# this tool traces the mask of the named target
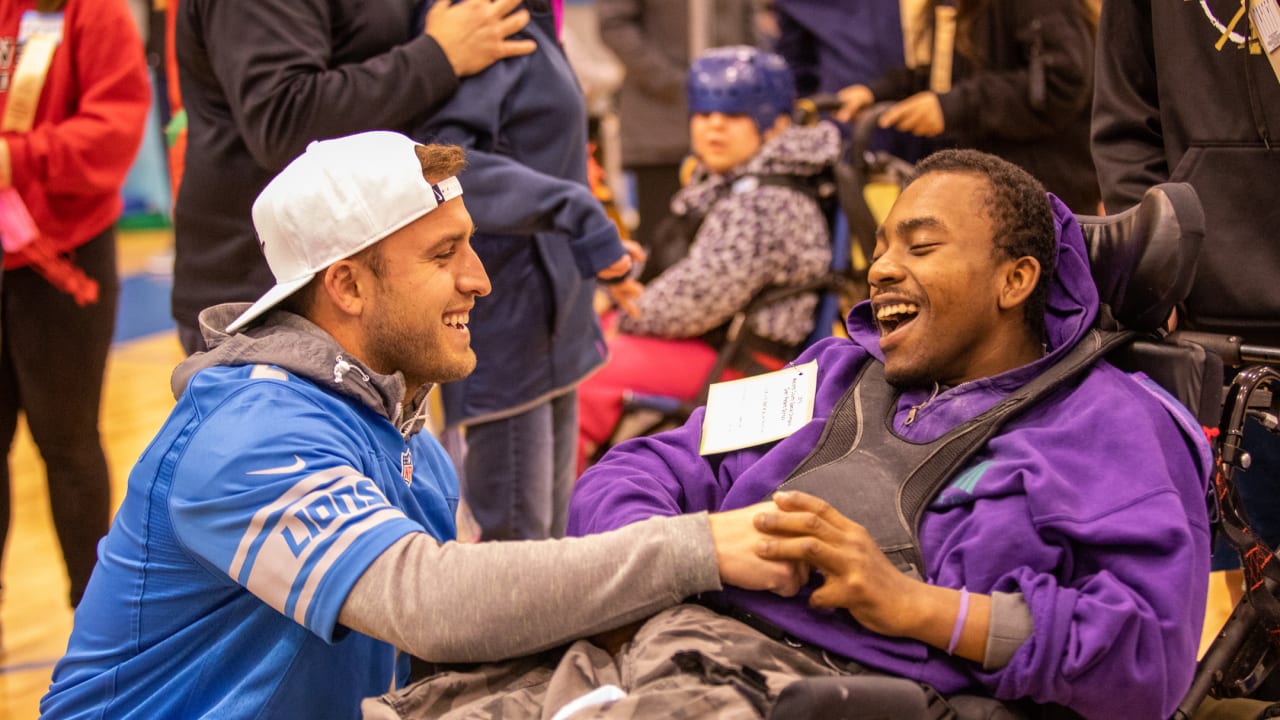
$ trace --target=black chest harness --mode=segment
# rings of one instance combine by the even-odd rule
[[[982,414],[958,426],[932,442],[916,443],[900,437],[891,427],[899,393],[884,380],[884,365],[874,360],[867,362],[852,385],[835,405],[815,448],[792,472],[778,489],[804,491],[823,499],[848,518],[864,526],[887,556],[904,572],[922,579],[924,565],[917,534],[924,509],[942,487],[1005,423],[1077,377],[1109,351],[1133,336],[1127,332],[1106,332],[1095,329],[1088,332],[1060,361]]]

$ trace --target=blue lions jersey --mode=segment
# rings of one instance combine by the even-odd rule
[[[390,421],[362,404],[331,393],[273,366],[212,367],[197,374],[130,476],[126,498],[99,549],[99,561],[77,613],[67,652],[55,668],[52,686],[40,705],[44,718],[355,718],[361,698],[383,693],[407,678],[407,660],[388,644],[338,626],[339,611],[353,585],[373,560],[407,533],[426,532],[441,541],[454,538],[458,482],[445,452],[429,433],[419,433],[406,442]]]

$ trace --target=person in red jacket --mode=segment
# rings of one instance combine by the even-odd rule
[[[46,464],[53,517],[70,580],[70,603],[77,605],[96,560],[96,543],[108,528],[110,516],[109,477],[98,429],[101,388],[114,325],[118,286],[114,223],[122,209],[121,189],[142,139],[151,92],[141,39],[125,0],[16,0],[0,3],[0,190],[12,200],[5,208],[25,208],[34,224],[35,240],[20,248],[12,231],[5,237],[4,280],[0,298],[0,442],[8,450],[21,412]],[[55,286],[47,268],[50,260],[96,284],[96,298],[69,294]],[[0,553],[10,522],[8,462],[0,466]]]

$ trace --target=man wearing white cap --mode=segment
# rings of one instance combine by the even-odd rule
[[[359,700],[405,683],[408,653],[436,662],[483,661],[532,652],[648,616],[686,596],[730,583],[794,594],[801,577],[789,566],[756,559],[755,509],[652,520],[608,535],[560,541],[441,545],[454,537],[458,484],[447,455],[422,427],[430,384],[462,378],[476,365],[467,327],[469,310],[491,287],[469,240],[474,228],[455,175],[464,163],[459,147],[418,145],[396,133],[374,132],[314,143],[266,187],[253,206],[254,223],[277,284],[254,305],[220,305],[204,311],[200,321],[211,350],[188,359],[173,374],[177,407],[130,475],[129,486],[75,619],[68,649],[40,706],[44,718],[101,717],[196,718],[357,717]]]

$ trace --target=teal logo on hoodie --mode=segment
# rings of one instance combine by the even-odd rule
[[[937,507],[944,507],[964,503],[970,499],[979,482],[987,470],[993,464],[992,460],[981,463],[966,470],[956,477],[940,494],[938,498],[933,504]]]

